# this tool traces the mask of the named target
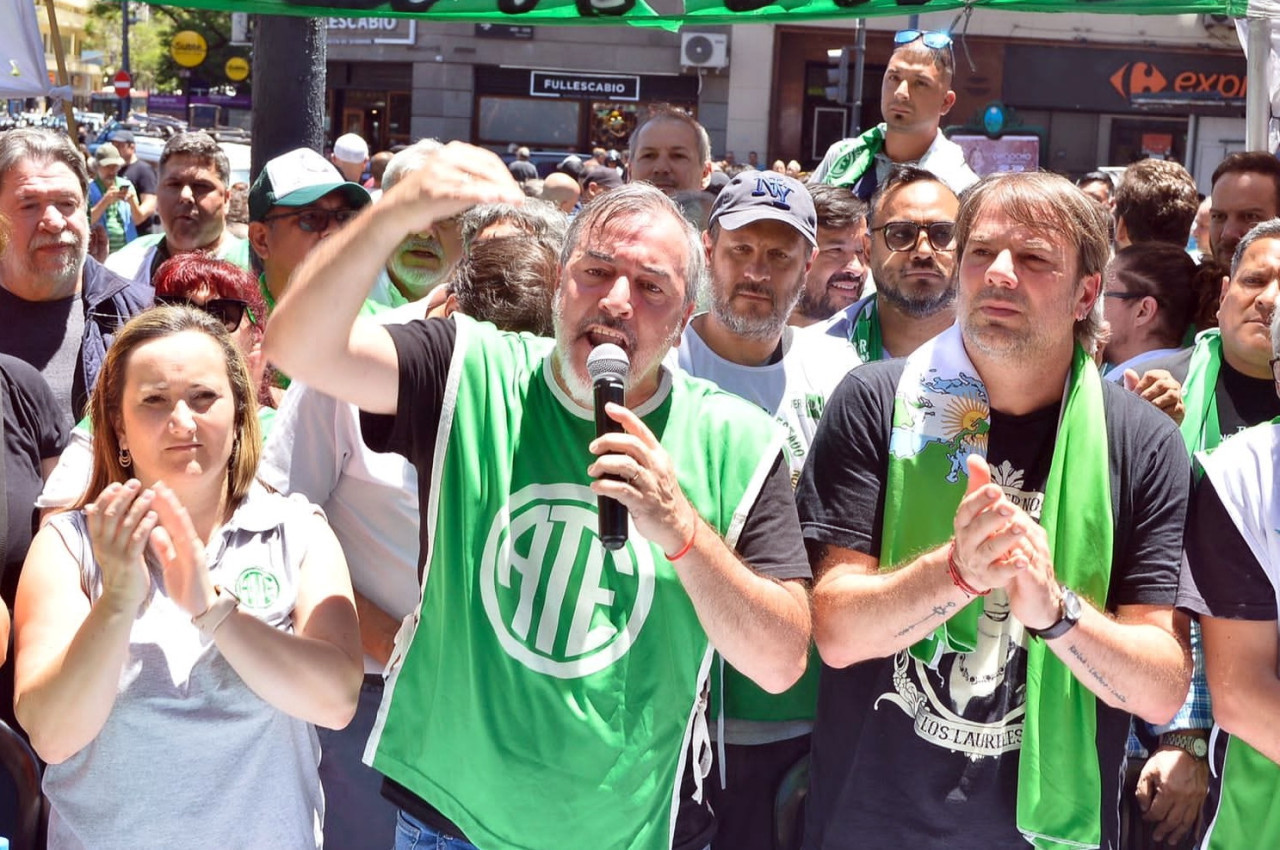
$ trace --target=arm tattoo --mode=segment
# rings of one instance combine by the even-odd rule
[[[1116,699],[1120,704],[1127,704],[1127,698],[1115,689],[1103,674],[1092,665],[1077,646],[1072,644],[1068,650],[1072,656],[1078,659],[1088,673],[1096,682]]]
[[[924,617],[917,621],[908,625],[894,635],[899,638],[905,636],[931,620],[937,618],[945,620],[948,612],[957,607],[956,602],[949,600],[944,604],[935,605]]]

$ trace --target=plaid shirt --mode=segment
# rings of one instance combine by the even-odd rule
[[[1137,720],[1132,724],[1126,752],[1130,758],[1146,758],[1158,743],[1158,737],[1163,733],[1196,729],[1210,729],[1214,724],[1211,701],[1204,664],[1200,627],[1198,622],[1192,620],[1190,629],[1193,669],[1189,692],[1186,700],[1173,719],[1167,724],[1156,726]]]

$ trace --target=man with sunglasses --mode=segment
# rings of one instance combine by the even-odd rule
[[[1184,633],[1173,613],[1190,473],[1175,426],[1151,405],[1100,377],[1089,354],[1101,323],[1094,309],[1110,247],[1108,214],[1060,175],[1029,173],[986,177],[966,193],[956,220],[957,323],[903,359],[863,365],[849,374],[828,402],[796,493],[814,573],[815,642],[823,660],[803,845],[808,850],[935,848],[1118,847],[1121,772],[1131,716],[1165,723],[1183,702],[1190,674]]]
[[[873,198],[869,215],[870,267],[877,290],[843,310],[819,327],[824,334],[848,340],[863,363],[907,355],[954,323],[955,222],[959,207],[957,196],[933,173],[911,166],[896,166]]]
[[[895,34],[895,49],[891,56],[882,82],[881,107],[884,122],[857,137],[833,143],[809,181],[850,187],[860,199],[868,200],[895,164],[912,164],[933,173],[957,195],[978,179],[966,162],[962,149],[943,135],[939,128],[942,119],[952,108],[956,97],[951,88],[954,66],[951,38],[947,33],[905,30]]]
[[[272,309],[285,290],[293,271],[320,241],[341,227],[370,202],[370,193],[357,183],[346,181],[336,167],[315,151],[308,148],[299,148],[271,159],[254,182],[249,194],[249,243],[263,266],[260,285],[264,300]]]

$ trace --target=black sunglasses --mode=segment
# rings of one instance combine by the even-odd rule
[[[872,228],[871,233],[883,231],[885,243],[890,250],[897,252],[906,252],[914,249],[918,242],[919,235],[922,230],[927,233],[930,246],[936,251],[948,251],[954,249],[955,239],[955,222],[949,221],[932,222],[925,224],[909,221],[891,221],[880,227]]]
[[[339,226],[344,225],[356,216],[359,211],[351,209],[338,209],[332,210],[320,208],[306,208],[298,210],[266,217],[263,222],[270,222],[288,218],[296,218],[299,229],[307,233],[322,233],[328,229],[331,222],[336,222]]]
[[[219,298],[210,300],[201,304],[185,296],[169,296],[157,295],[155,300],[158,305],[175,306],[186,306],[203,311],[221,322],[228,332],[234,332],[239,326],[248,307],[244,300]]]

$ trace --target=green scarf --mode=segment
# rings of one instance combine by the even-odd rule
[[[1188,451],[1193,454],[1199,451],[1211,451],[1219,445],[1222,439],[1217,411],[1216,388],[1222,360],[1222,344],[1220,330],[1215,328],[1203,331],[1197,336],[1183,389],[1183,398],[1185,414],[1180,430]]]
[[[990,422],[987,392],[966,354],[959,329],[954,326],[910,355],[895,397],[881,563],[894,569],[952,538],[954,514],[966,491],[965,457],[973,452],[985,456]],[[1017,826],[1034,847],[1050,849],[1100,846],[1101,778],[1096,757],[1096,698],[1040,640],[1031,640],[1027,649],[1027,700],[1019,768]],[[1045,491],[1040,523],[1047,534],[1058,580],[1101,608],[1105,604],[1110,577],[1113,535],[1108,452],[1100,377],[1086,353],[1077,346]],[[945,650],[968,652],[976,647],[977,627],[984,600],[978,597],[931,635],[910,648],[910,655],[933,667]]]
[[[878,124],[855,138],[838,141],[838,152],[822,182],[836,186],[848,186],[857,182],[874,163],[875,156],[884,148],[885,130]]]
[[[849,331],[849,340],[861,361],[865,363],[879,361],[883,358],[883,347],[876,295],[872,294],[856,305],[853,316],[853,322]]]

